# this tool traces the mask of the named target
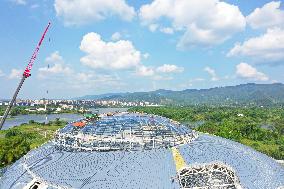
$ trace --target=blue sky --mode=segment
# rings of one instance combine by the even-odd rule
[[[225,1],[213,0],[145,0],[141,1],[131,0],[25,0],[2,0],[0,8],[0,36],[0,49],[1,53],[0,64],[0,98],[10,98],[18,83],[22,71],[25,67],[47,23],[51,21],[52,25],[41,48],[39,55],[32,71],[32,77],[27,79],[22,90],[19,95],[20,98],[68,98],[90,94],[99,94],[113,92],[120,92],[149,91],[159,89],[181,90],[191,88],[207,88],[252,82],[259,83],[266,83],[283,82],[284,45],[284,3],[280,1],[252,0],[229,0]]]

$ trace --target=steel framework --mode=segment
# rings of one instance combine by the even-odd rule
[[[180,185],[182,189],[207,189],[211,188],[230,189],[242,189],[239,179],[236,174],[234,170],[229,166],[221,162],[212,162],[214,163],[204,164],[197,164],[189,166],[184,168],[178,172],[178,177]]]
[[[147,150],[161,148],[168,148],[189,143],[197,138],[198,134],[192,130],[188,130],[184,126],[165,118],[157,116],[141,114],[133,114],[131,115],[127,114],[122,116],[113,116],[107,117],[95,122],[87,123],[85,127],[75,127],[72,123],[56,133],[54,142],[58,148],[73,151],[101,151],[124,150],[132,151],[139,150]]]

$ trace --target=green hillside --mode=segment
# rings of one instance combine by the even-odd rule
[[[189,89],[181,91],[159,90],[148,92],[121,93],[113,95],[108,94],[104,95],[100,95],[99,99],[97,94],[93,96],[94,98],[90,95],[85,97],[80,97],[80,99],[95,99],[107,100],[134,101],[146,101],[159,104],[166,105],[198,105],[202,104],[209,105],[246,105],[267,106],[280,105],[284,104],[284,84],[279,83],[271,84],[258,84],[251,83],[247,84],[243,84],[235,86],[219,87],[208,89]]]

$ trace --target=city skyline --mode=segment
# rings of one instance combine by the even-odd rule
[[[283,1],[256,1],[248,3],[243,0],[229,0],[225,1],[211,0],[201,1],[170,0],[139,1],[109,0],[103,1],[93,0],[73,1],[68,3],[64,0],[47,1],[23,0],[6,0],[1,3],[0,10],[3,15],[0,19],[3,26],[0,30],[1,38],[0,48],[3,52],[0,67],[0,99],[10,99],[15,88],[19,81],[19,76],[27,64],[29,59],[44,28],[49,21],[52,23],[32,72],[32,76],[25,83],[19,97],[26,99],[43,98],[66,99],[80,96],[116,92],[152,91],[159,89],[182,90],[191,88],[198,89],[241,84],[246,83],[267,83],[284,82],[282,73],[284,57],[284,6]]]

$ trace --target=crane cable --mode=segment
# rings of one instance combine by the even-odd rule
[[[48,99],[49,93],[48,87],[46,90],[46,100],[45,109],[46,115],[45,120],[45,124],[48,124],[48,108],[49,100],[48,102],[49,97]],[[50,66],[48,62],[47,69],[47,73],[49,73],[49,70]],[[50,38],[50,36],[48,40],[48,41],[50,45],[50,40],[51,42]]]

